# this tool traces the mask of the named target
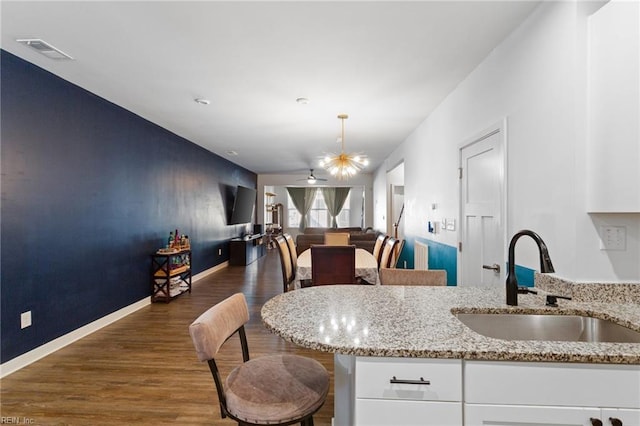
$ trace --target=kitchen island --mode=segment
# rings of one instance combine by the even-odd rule
[[[560,307],[545,307],[543,295],[521,295],[518,307],[507,306],[503,289],[460,288],[454,287],[352,286],[339,285],[307,288],[274,297],[263,306],[262,317],[266,327],[291,342],[304,347],[335,354],[335,425],[368,424],[482,424],[487,421],[508,422],[527,418],[530,424],[589,424],[589,418],[615,417],[610,410],[628,419],[625,424],[640,424],[640,344],[509,340],[495,339],[478,334],[461,323],[453,314],[458,312],[495,313],[547,313],[590,316],[610,320],[640,332],[640,304],[626,303],[560,301]]]

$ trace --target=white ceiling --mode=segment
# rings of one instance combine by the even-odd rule
[[[374,170],[480,62],[533,10],[538,1],[472,1],[350,2],[271,1],[241,2],[196,1],[88,2],[1,2],[2,48],[135,113],[256,173],[298,173],[314,166],[318,176],[323,174],[316,162],[326,152],[339,151],[340,112],[351,116],[345,123],[346,152],[365,152],[371,160],[369,171]],[[41,38],[75,58],[71,61],[53,61],[14,41],[19,38]],[[210,99],[210,106],[198,105],[193,98]],[[295,102],[300,96],[311,100],[306,106]],[[236,157],[226,153],[230,150],[238,152]]]

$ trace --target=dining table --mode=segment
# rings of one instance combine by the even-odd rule
[[[369,283],[375,285],[379,285],[380,283],[378,271],[378,263],[376,259],[369,251],[360,248],[356,248],[355,255],[355,262],[356,276]],[[307,249],[300,254],[297,259],[297,267],[294,285],[296,289],[299,289],[301,280],[310,280],[312,277],[312,270],[311,249]]]

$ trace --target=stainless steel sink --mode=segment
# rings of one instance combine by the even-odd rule
[[[502,313],[485,314],[479,313],[458,313],[454,315],[464,324],[476,332],[488,337],[510,340],[532,340],[555,341],[635,343],[640,343],[640,333],[631,329],[607,320],[583,316],[567,315],[510,314]]]

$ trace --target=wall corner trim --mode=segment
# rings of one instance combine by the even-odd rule
[[[151,297],[146,297],[139,301],[125,307],[53,340],[32,350],[0,365],[0,378],[3,378],[20,369],[25,367],[82,338],[125,317],[130,314],[146,306],[150,305],[151,301]]]

